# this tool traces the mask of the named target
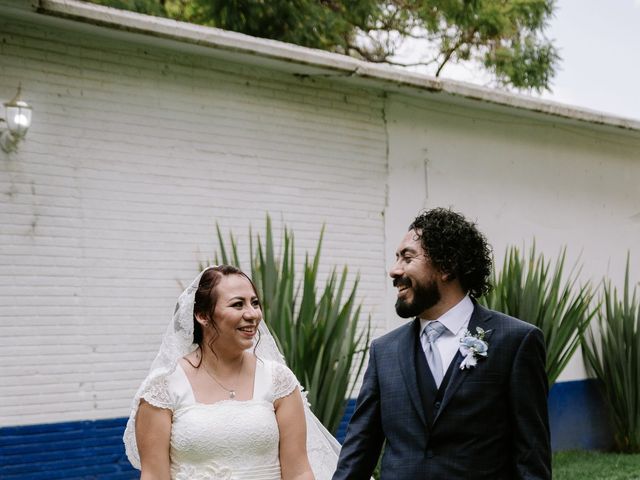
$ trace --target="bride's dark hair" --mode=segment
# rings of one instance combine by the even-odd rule
[[[218,298],[217,287],[223,277],[231,275],[239,275],[247,279],[251,285],[261,307],[259,296],[254,283],[246,274],[236,267],[229,265],[221,265],[209,268],[202,274],[197,290],[195,294],[193,321],[193,343],[197,344],[202,352],[204,340],[203,327],[197,319],[197,316],[207,319],[209,325],[215,334],[208,343],[207,346],[212,353],[216,355],[212,345],[218,337],[219,333],[217,326],[213,320],[214,313]],[[195,368],[199,367],[202,361],[203,355],[200,355],[200,361],[197,366],[192,364]],[[259,331],[256,346],[259,341]]]

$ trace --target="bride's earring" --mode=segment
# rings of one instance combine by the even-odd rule
[[[209,320],[197,314],[196,319],[204,329],[210,326],[210,324]]]

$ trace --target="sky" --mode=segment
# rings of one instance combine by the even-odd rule
[[[640,0],[558,0],[555,17],[550,24],[547,34],[560,50],[562,61],[553,82],[552,93],[543,94],[543,98],[613,114],[619,116],[640,120]]]
[[[553,40],[560,53],[561,59],[551,86],[552,91],[532,96],[640,121],[640,0],[557,0],[555,14],[545,32],[546,36]],[[447,65],[441,74],[441,78],[449,78],[487,85],[489,78],[471,67],[456,65]],[[398,57],[410,60],[417,49],[409,44],[405,54]]]

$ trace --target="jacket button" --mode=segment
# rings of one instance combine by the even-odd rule
[[[434,404],[435,409],[438,410],[440,408],[441,404],[442,403],[438,401],[437,400]]]
[[[433,450],[429,449],[430,450],[427,450],[426,454],[427,458],[433,458],[434,454]]]

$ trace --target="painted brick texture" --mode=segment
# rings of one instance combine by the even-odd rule
[[[314,248],[322,225],[326,224],[322,272],[325,276],[331,266],[349,264],[352,278],[361,273],[360,292],[365,314],[371,312],[375,333],[385,330],[382,303],[385,295],[384,220],[387,168],[383,97],[368,91],[337,86],[328,79],[303,78],[199,55],[181,53],[158,46],[118,41],[108,36],[100,37],[5,19],[0,15],[0,98],[11,96],[21,81],[25,98],[34,106],[33,125],[18,153],[0,161],[0,384],[0,426],[122,417],[128,415],[130,400],[153,358],[181,287],[197,273],[198,262],[214,256],[216,221],[226,233],[233,229],[246,260],[248,227],[262,231],[266,212],[271,214],[278,232],[284,222],[295,230],[298,256]]]
[[[0,428],[0,454],[3,460],[0,466],[0,477],[6,480],[82,480],[96,479],[105,480],[133,480],[139,478],[140,473],[131,467],[125,455],[121,438],[127,419],[68,422],[50,424]]]

